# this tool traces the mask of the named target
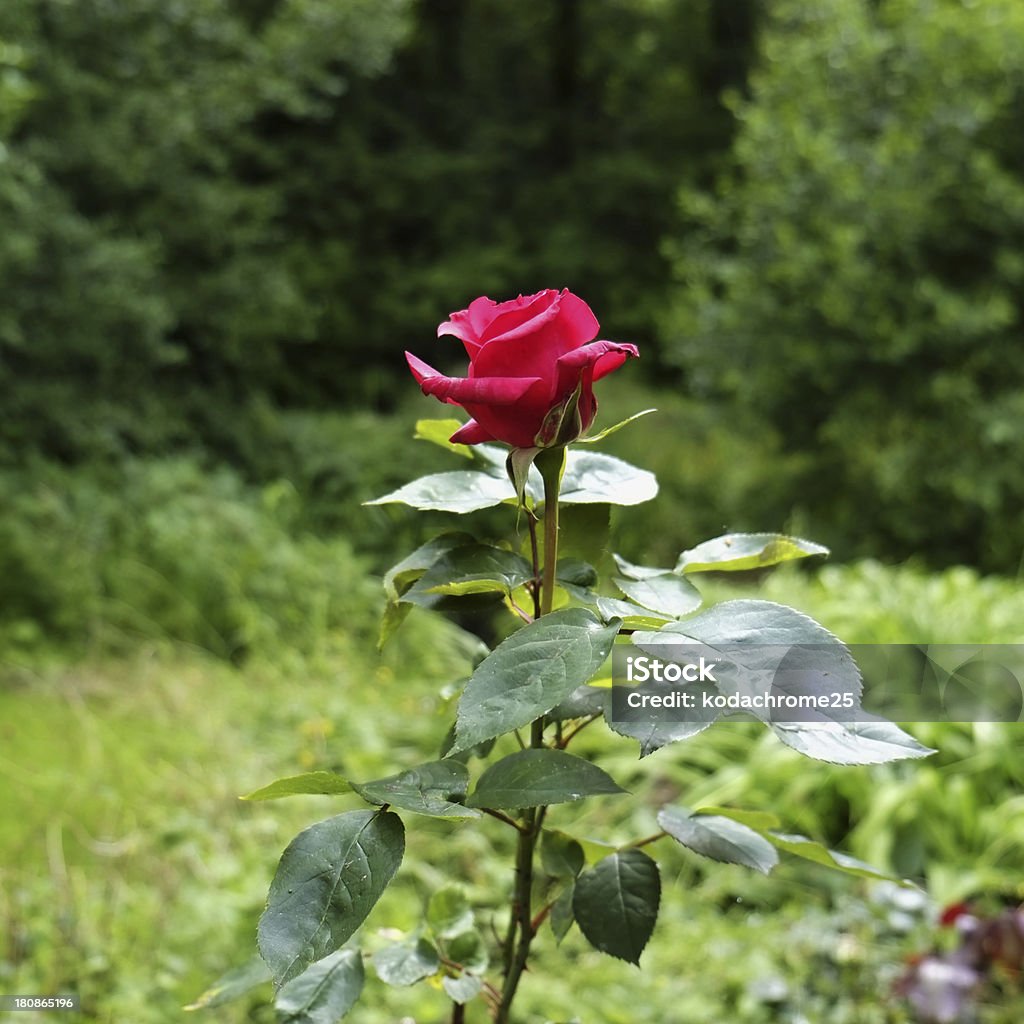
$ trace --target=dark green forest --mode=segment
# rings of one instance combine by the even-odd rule
[[[19,386],[4,429],[8,461],[32,447],[61,459],[153,449],[197,438],[230,455],[224,423],[208,423],[210,400],[242,431],[246,407],[260,402],[307,407],[394,404],[404,346],[432,336],[440,319],[478,294],[531,291],[555,281],[590,297],[602,309],[606,330],[642,342],[656,363],[657,314],[665,305],[671,271],[661,243],[680,227],[675,197],[680,184],[707,181],[729,142],[733,120],[718,100],[721,89],[742,84],[753,47],[755,5],[541,2],[322,2],[58,3],[14,1],[3,14],[5,176],[5,375]]]
[[[839,556],[968,565],[1013,577],[1022,555],[1024,360],[1020,355],[1024,257],[1024,11],[1014,1],[909,0],[608,0],[430,0],[7,0],[0,11],[0,466],[23,508],[41,478],[60,479],[82,467],[116,492],[133,461],[182,457],[239,475],[241,487],[291,479],[321,510],[313,525],[340,525],[336,497],[402,478],[349,466],[357,449],[401,463],[397,410],[416,392],[401,358],[406,347],[446,359],[435,325],[480,293],[499,298],[567,286],[594,306],[606,338],[639,344],[643,358],[631,373],[667,415],[650,426],[665,490],[688,509],[667,546],[691,530],[794,527],[831,544]]]

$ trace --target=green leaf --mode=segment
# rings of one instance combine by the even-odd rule
[[[884,720],[871,721],[790,723],[776,722],[771,724],[772,730],[782,742],[806,756],[833,764],[846,765],[880,764],[902,759],[927,757],[935,752],[892,723]]]
[[[388,600],[382,617],[377,646],[378,650],[382,650],[391,636],[395,633],[411,610],[411,605],[401,603],[401,596],[437,561],[445,554],[453,549],[474,543],[474,538],[468,533],[453,532],[440,535],[429,541],[391,568],[384,576],[383,583]]]
[[[474,974],[463,973],[456,977],[447,976],[442,979],[442,986],[445,992],[454,1003],[465,1004],[478,995],[482,989],[482,980]]]
[[[386,572],[383,581],[384,589],[390,601],[397,601],[408,588],[441,557],[454,549],[474,544],[475,540],[472,535],[462,532],[450,532],[439,535],[421,546]]]
[[[467,805],[473,807],[508,808],[530,807],[576,801],[590,796],[625,792],[604,771],[588,761],[562,751],[543,749],[525,749],[506,756],[489,767],[478,780],[475,790],[467,800]]]
[[[451,753],[464,750],[482,741],[526,725],[550,710],[596,672],[607,658],[618,629],[618,621],[605,626],[590,611],[572,608],[547,615],[525,626],[500,644],[474,671],[459,702],[456,729],[456,741]]]
[[[645,757],[671,743],[690,739],[706,729],[720,717],[720,712],[715,709],[704,710],[698,707],[691,712],[686,721],[674,721],[666,717],[639,714],[635,717],[615,717],[613,700],[609,697],[603,706],[604,718],[609,728],[615,733],[637,740],[640,745],[640,757]],[[685,624],[675,622],[656,632],[645,633],[635,632],[632,638],[635,646],[639,638],[652,638],[657,642],[641,649],[663,652],[665,643],[680,643],[682,639],[677,632],[672,632],[673,627],[680,627]]]
[[[450,437],[465,424],[455,418],[445,419],[421,419],[416,422],[414,439],[424,440],[439,446],[464,458],[472,460],[473,456],[468,446],[450,441]]]
[[[537,456],[542,449],[535,447],[511,449],[506,461],[506,472],[513,485],[517,500],[520,505],[525,505],[526,490],[531,468]]]
[[[658,411],[656,408],[648,408],[632,415],[629,417],[607,428],[592,436],[579,438],[576,443],[592,444],[604,439],[612,435],[620,430],[624,427],[642,417]]]
[[[267,983],[271,980],[270,970],[261,958],[256,956],[246,963],[227,972],[211,985],[194,1001],[182,1008],[188,1012],[217,1007],[239,998],[254,988]]]
[[[709,815],[715,815],[729,818],[762,833],[769,829],[778,828],[780,824],[778,817],[770,812],[712,806],[698,808],[693,813],[698,816]]]
[[[506,477],[506,468],[508,449],[494,444],[476,444],[469,447],[476,464],[483,466],[485,472],[498,478]]]
[[[442,759],[455,760],[465,764],[473,757],[480,759],[486,758],[490,753],[496,742],[494,738],[482,742],[471,747],[453,754],[449,758],[449,752],[455,740],[455,724],[453,721],[441,745],[440,752]]]
[[[602,713],[610,699],[611,691],[610,687],[600,687],[587,684],[578,687],[548,713],[549,717],[554,720],[563,721],[576,718],[582,718]]]
[[[607,622],[614,618],[621,618],[623,627],[629,629],[655,630],[670,621],[672,617],[667,617],[649,610],[638,605],[615,598],[603,597],[597,597],[596,604],[597,610],[602,620]]]
[[[358,999],[363,987],[364,973],[361,954],[355,950],[340,950],[314,963],[301,974],[285,984],[278,992],[274,1006],[281,1016],[282,1024],[334,1024],[347,1014]]]
[[[559,895],[552,906],[549,919],[552,931],[556,939],[556,943],[560,943],[570,929],[575,920],[573,909],[573,904],[575,889],[575,881],[568,884]]]
[[[876,880],[902,881],[896,877],[848,855],[827,848],[823,845],[802,835],[790,834],[768,831],[764,836],[781,850],[806,860],[817,863],[844,874]]]
[[[389,640],[400,627],[412,609],[412,605],[408,604],[389,602],[385,607],[381,620],[378,636],[377,647],[378,652],[382,652]]]
[[[779,857],[772,845],[756,831],[728,817],[709,815],[694,816],[690,810],[682,807],[664,807],[658,814],[658,823],[664,831],[682,845],[696,853],[719,862],[741,864],[767,875],[777,863]]]
[[[663,575],[650,576],[643,579],[614,578],[613,583],[631,600],[642,606],[675,618],[686,615],[700,607],[703,599],[697,588],[678,575],[668,573]]]
[[[759,833],[779,850],[851,876],[892,881],[901,881],[895,877],[872,866],[840,852],[828,849],[820,843],[802,835],[788,834],[776,831],[779,822],[776,816],[768,812],[740,810],[729,808],[702,808],[695,814],[702,815],[711,811],[745,824]]]
[[[404,830],[401,820],[393,813],[358,811],[338,815],[307,828],[290,843],[283,854],[269,892],[267,906],[258,925],[258,946],[278,986],[302,973],[312,963],[338,949],[354,934],[388,885],[401,862],[404,851]]]
[[[630,721],[616,720],[610,716],[610,701],[605,710],[605,719],[610,729],[617,734],[639,741],[641,758],[645,757],[670,743],[688,740],[705,730],[718,719],[717,713],[709,715],[705,720],[677,722],[663,720],[642,720]]]
[[[444,759],[420,765],[384,779],[359,784],[353,783],[351,788],[370,803],[388,804],[417,813],[435,817],[464,818],[479,817],[479,813],[462,805],[459,801],[464,799],[468,790],[468,768],[458,761]]]
[[[618,554],[613,554],[614,561],[621,575],[631,580],[640,580],[672,573],[671,569],[637,565],[628,561]]]
[[[725,658],[715,667],[719,691],[774,687],[790,694],[851,694],[855,711],[820,709],[816,721],[771,720],[768,724],[783,743],[810,757],[836,764],[876,764],[904,758],[928,756],[932,751],[891,723],[857,712],[861,693],[860,673],[844,645],[835,636],[811,618],[791,608],[765,601],[741,600],[724,602],[686,621],[672,623],[655,632],[635,632],[632,639],[636,646],[649,653],[665,652],[667,643],[695,641],[725,652]],[[615,731],[624,732],[620,723],[609,723]]]
[[[810,617],[790,607],[763,600],[742,599],[722,602],[683,622],[672,622],[655,633],[635,633],[632,641],[637,645],[697,641],[711,647],[728,645],[732,654],[736,645],[748,644],[755,648],[775,647],[786,648],[797,645],[835,646],[845,652],[845,647],[834,635]]]
[[[423,937],[414,942],[399,943],[380,950],[373,955],[373,965],[378,978],[387,984],[396,987],[406,987],[434,974],[440,969],[440,961],[436,949]]]
[[[472,910],[462,889],[457,886],[449,885],[435,891],[429,900],[426,917],[427,922],[436,937],[440,939],[449,939],[473,928],[474,919]]]
[[[421,510],[432,510],[459,513],[467,513],[491,507],[513,498],[515,494],[510,481],[482,472],[466,470],[437,473],[422,477],[382,497],[363,503],[369,505],[377,505],[389,503],[402,503]]]
[[[676,573],[689,573],[707,571],[744,571],[763,568],[787,561],[819,555],[827,556],[830,550],[809,540],[772,533],[735,533],[725,535],[705,542],[681,554],[675,568]]]
[[[574,916],[584,936],[597,950],[638,965],[640,956],[654,928],[660,901],[660,880],[657,866],[651,858],[638,849],[624,849],[604,858],[591,870],[580,875],[576,882],[573,903]]]
[[[459,964],[465,969],[477,972],[485,971],[488,967],[489,959],[487,944],[480,933],[475,928],[471,928],[454,935],[447,941],[447,952],[449,959]]]
[[[614,457],[594,452],[570,450],[561,486],[560,501],[565,504],[588,503],[608,503],[623,506],[633,506],[653,499],[658,494],[658,484],[654,475]]]
[[[544,829],[541,836],[541,863],[545,873],[556,878],[575,878],[583,868],[585,861],[584,851],[580,843],[572,837],[560,831]]]
[[[598,582],[598,574],[593,565],[578,559],[563,558],[558,560],[556,567],[556,582],[565,583],[576,587],[587,588],[593,587]]]
[[[508,594],[533,577],[532,567],[523,557],[515,553],[495,546],[474,543],[456,548],[439,557],[414,585],[401,596],[402,601],[430,606],[436,603],[436,594],[457,596],[496,590]]]
[[[760,698],[773,689],[794,696],[805,694],[815,697],[848,694],[851,699],[850,709],[859,706],[862,687],[859,671],[846,647],[831,633],[809,617],[789,607],[759,600],[726,601],[682,622],[674,622],[655,632],[634,632],[631,639],[636,647],[663,660],[692,659],[694,643],[706,645],[708,655],[720,655],[715,666],[715,685],[721,695]],[[846,720],[854,716],[848,709],[837,708],[832,717]],[[768,720],[773,714],[764,710],[758,714]]]
[[[334,795],[349,792],[354,788],[344,777],[328,771],[315,771],[279,779],[240,798],[249,801],[267,801],[297,795]]]

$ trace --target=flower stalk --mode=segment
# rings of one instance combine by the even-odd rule
[[[566,447],[560,447],[543,450],[536,458],[536,466],[541,474],[544,486],[544,562],[542,582],[540,611],[541,615],[550,613],[552,609],[556,575],[559,520],[559,493],[566,460]]]
[[[517,843],[514,886],[510,911],[509,927],[505,943],[505,977],[500,1001],[494,1015],[495,1024],[509,1024],[512,1003],[528,961],[531,945],[541,921],[535,920],[532,904],[532,893],[535,854],[547,808],[542,806],[526,810]],[[536,464],[544,483],[544,507],[543,518],[544,536],[539,615],[550,614],[553,605],[558,551],[558,530],[559,494],[566,461],[566,447],[543,449],[536,457]],[[531,725],[530,748],[537,749],[544,748],[544,717],[540,716]],[[534,545],[534,564],[536,569],[537,553]]]

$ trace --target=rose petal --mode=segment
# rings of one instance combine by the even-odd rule
[[[592,368],[591,381],[595,381],[619,368],[630,357],[639,358],[639,353],[636,345],[603,341],[598,341],[580,347],[559,357],[557,361],[558,371],[558,390],[560,394],[573,390],[581,369]]]
[[[405,355],[408,364],[413,375],[423,390],[424,394],[432,394],[427,390],[429,381],[436,379],[449,379],[410,352],[406,351]],[[459,404],[453,399],[449,398],[441,400],[451,404]]]
[[[471,419],[452,435],[449,440],[454,443],[459,443],[468,445],[497,440],[478,423]]]
[[[487,297],[483,296],[472,301],[466,310],[451,313],[449,320],[440,324],[437,330],[437,337],[449,335],[457,337],[464,343],[468,356],[472,359],[481,346],[481,336],[489,323],[493,320],[500,305]]]
[[[537,400],[526,399],[507,406],[488,405],[468,403],[465,408],[482,429],[488,431],[494,439],[508,444],[514,447],[531,447],[550,404],[542,392]]]
[[[406,352],[407,361],[424,394],[452,403],[464,405],[468,403],[494,405],[511,405],[521,400],[539,380],[538,378],[510,377],[464,378],[447,377],[431,367],[413,354]]]
[[[485,344],[498,339],[517,338],[538,331],[542,326],[555,318],[559,313],[558,293],[553,288],[528,296],[521,296],[517,299],[502,303],[497,308],[495,317],[487,326],[481,336],[481,341]]]
[[[636,345],[615,343],[608,341],[598,341],[574,350],[557,359],[558,373],[557,395],[568,396],[581,383],[581,390],[578,407],[583,430],[587,430],[597,413],[597,402],[593,393],[593,382],[617,369],[630,357],[640,357]]]
[[[571,336],[573,349],[594,340],[600,328],[599,323],[588,304],[566,289],[561,293],[559,302],[561,315],[559,319],[560,327]]]

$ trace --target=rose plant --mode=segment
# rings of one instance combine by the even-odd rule
[[[259,960],[223,978],[192,1007],[213,1006],[270,977],[282,1019],[303,1024],[334,1024],[354,1005],[364,985],[364,960],[384,983],[403,987],[432,978],[452,1000],[451,1021],[489,1018],[506,1024],[539,934],[548,928],[557,942],[575,925],[597,950],[636,964],[653,930],[660,905],[660,871],[649,849],[670,840],[701,856],[769,873],[782,852],[855,875],[879,877],[873,869],[808,839],[780,831],[781,823],[768,811],[665,805],[657,812],[658,831],[610,848],[554,827],[560,805],[597,797],[626,802],[631,798],[600,766],[567,750],[582,730],[603,721],[622,740],[639,742],[641,757],[712,726],[720,711],[694,721],[618,716],[608,681],[612,649],[643,652],[684,648],[750,650],[752,667],[771,670],[763,652],[804,645],[833,653],[827,672],[803,674],[803,687],[860,696],[860,675],[838,639],[813,620],[790,608],[762,600],[730,600],[701,611],[700,574],[759,569],[828,552],[812,542],[776,534],[728,534],[683,551],[674,567],[642,567],[614,554],[615,573],[602,585],[596,565],[560,556],[559,508],[590,506],[588,547],[601,551],[610,507],[635,505],[656,497],[654,475],[589,447],[627,422],[588,436],[597,412],[594,383],[639,354],[633,345],[597,340],[598,323],[587,304],[569,292],[549,290],[501,303],[481,297],[440,325],[438,332],[461,340],[470,359],[467,377],[447,377],[410,353],[407,362],[424,393],[463,408],[472,419],[420,421],[416,437],[446,447],[472,466],[420,478],[375,501],[460,514],[509,505],[509,537],[501,543],[479,541],[465,531],[445,531],[388,571],[381,643],[386,643],[412,608],[432,609],[450,601],[492,599],[516,627],[478,662],[462,691],[439,756],[385,778],[358,782],[322,770],[281,779],[248,795],[250,800],[316,793],[364,804],[311,825],[293,840],[280,859],[258,930]],[[497,939],[491,949],[458,887],[444,887],[430,897],[421,928],[399,941],[364,955],[356,934],[403,861],[406,828],[419,816],[450,820],[452,827],[508,829],[516,847]],[[873,764],[930,753],[896,725],[866,716],[821,715],[815,722],[782,721],[766,713],[761,718],[782,742],[811,757],[839,764]]]

